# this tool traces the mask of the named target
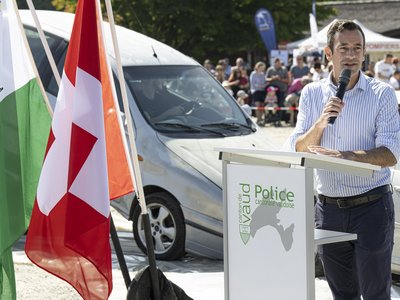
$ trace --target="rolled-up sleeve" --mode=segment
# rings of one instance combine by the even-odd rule
[[[382,92],[380,99],[380,109],[376,121],[377,130],[376,133],[376,148],[384,146],[389,149],[398,161],[400,156],[400,118],[398,110],[398,104],[396,96],[394,90],[388,87]]]
[[[312,121],[310,117],[311,112],[310,109],[310,101],[308,96],[310,91],[309,86],[310,85],[306,85],[303,89],[300,96],[298,113],[297,118],[296,126],[293,132],[290,136],[288,142],[290,147],[290,151],[296,152],[296,142],[299,137],[307,132],[312,125]]]

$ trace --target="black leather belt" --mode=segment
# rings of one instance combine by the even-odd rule
[[[392,191],[391,185],[384,185],[371,190],[363,194],[357,196],[343,197],[329,197],[319,194],[318,197],[319,200],[323,205],[327,203],[330,204],[336,204],[340,208],[348,208],[356,206],[370,202],[375,201],[381,198],[385,194]]]

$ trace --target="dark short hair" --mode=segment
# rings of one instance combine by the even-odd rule
[[[363,42],[363,48],[365,48],[365,36],[363,31],[359,25],[353,21],[352,20],[344,19],[341,19],[337,20],[332,24],[328,30],[327,35],[327,43],[333,54],[335,34],[339,32],[348,31],[353,31],[357,30],[362,34]]]
[[[322,68],[322,64],[320,62],[316,62],[314,65],[314,69],[321,69]]]

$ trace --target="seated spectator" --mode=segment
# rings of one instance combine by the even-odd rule
[[[399,91],[400,89],[400,71],[395,71],[391,77],[390,78],[390,83],[393,88],[397,91]]]
[[[393,67],[395,71],[400,71],[400,69],[399,58],[397,57],[393,57],[392,60]]]
[[[293,108],[290,112],[290,123],[293,127],[295,125],[297,113],[294,108],[297,108],[299,105],[299,101],[301,92],[305,85],[313,81],[311,79],[309,76],[304,76],[301,78],[299,78],[295,80],[289,88],[288,90],[288,94],[285,99],[285,107],[289,107]]]
[[[327,78],[328,76],[327,71],[326,73],[321,63],[320,62],[316,62],[314,65],[313,69],[314,69],[312,80],[314,81],[318,81],[322,79]]]
[[[236,66],[231,68],[231,73],[228,79],[231,88],[233,92],[233,96],[236,97],[236,95],[239,89],[240,89],[239,84],[240,86],[240,80],[242,75],[241,70],[237,67]]]
[[[204,62],[203,67],[213,75],[215,74],[215,71],[211,62],[211,60],[207,59]]]
[[[236,65],[235,65],[237,68],[244,67],[244,62],[243,58],[239,57],[236,59]]]
[[[239,105],[244,106],[242,105],[248,104],[249,100],[249,95],[243,90],[239,90],[237,93],[237,94],[236,98],[239,104]]]
[[[312,81],[310,77],[306,75],[300,78],[295,79],[289,87],[288,90],[288,94],[295,93],[299,95],[304,86]]]
[[[239,68],[241,72],[241,75],[239,84],[239,88],[245,90],[247,92],[250,86],[249,80],[249,76],[248,76],[246,68],[243,66],[239,67]]]
[[[214,75],[217,80],[221,83],[225,80],[225,70],[223,65],[218,64],[215,69],[215,73]]]
[[[394,74],[394,70],[392,62],[393,55],[389,53],[385,54],[383,59],[379,61],[375,64],[375,78],[387,83],[389,83],[390,77]]]
[[[248,90],[249,86],[249,80],[247,75],[247,71],[242,67],[236,67],[236,66],[231,68],[231,74],[228,80],[231,84],[231,88],[234,94],[234,97],[236,97],[238,90],[242,89],[243,90]]]
[[[224,70],[224,77],[225,79],[229,78],[229,77],[231,73],[231,65],[229,63],[229,58],[226,58],[218,60],[218,64],[222,66],[223,66]]]
[[[310,72],[310,70],[308,66],[304,64],[304,59],[302,55],[298,55],[296,58],[296,63],[290,67],[289,76],[289,83],[291,83],[296,79],[306,75]]]

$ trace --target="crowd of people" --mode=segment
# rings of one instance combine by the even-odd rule
[[[209,59],[204,60],[204,66],[227,90],[232,96],[236,98],[241,105],[247,104],[255,108],[253,113],[257,120],[258,125],[263,126],[270,123],[276,126],[281,126],[281,121],[285,121],[293,125],[295,124],[293,108],[289,113],[281,107],[289,107],[294,108],[298,106],[298,102],[301,90],[307,83],[327,77],[330,70],[322,64],[319,57],[312,57],[312,59],[302,56],[297,56],[295,61],[290,60],[289,65],[285,66],[279,58],[275,59],[273,65],[267,68],[267,64],[262,61],[257,62],[252,71],[241,57],[236,58],[235,65],[231,66],[228,58],[219,60],[215,67]]]
[[[235,65],[230,65],[229,58],[220,59],[215,66],[209,59],[206,59],[203,66],[208,70],[241,105],[247,104],[253,108],[253,116],[256,116],[258,126],[264,126],[267,124],[271,124],[277,127],[282,126],[282,121],[290,124],[294,126],[296,122],[296,109],[299,104],[300,95],[301,91],[305,85],[311,82],[327,78],[332,70],[332,63],[323,64],[320,56],[307,56],[300,55],[289,58],[287,66],[278,58],[275,58],[273,65],[267,67],[266,63],[262,61],[256,62],[252,71],[243,58],[239,57],[235,60]],[[391,54],[385,54],[384,58],[376,63],[370,62],[365,70],[365,74],[388,83],[396,90],[400,90],[400,69],[399,58],[395,57]]]

